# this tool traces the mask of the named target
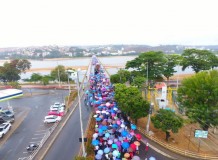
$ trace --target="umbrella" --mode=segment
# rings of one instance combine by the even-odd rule
[[[133,143],[137,146],[140,146],[140,142],[136,141]]]
[[[123,130],[121,133],[122,136],[125,137],[129,134],[128,133],[126,130]]]
[[[109,101],[108,103],[107,101],[106,106],[109,107],[110,105]]]
[[[118,125],[117,124],[113,124],[112,127],[114,128],[118,128]]]
[[[110,145],[114,142],[111,140],[112,139],[108,140],[108,144],[110,144]]]
[[[130,156],[130,154],[129,153],[125,153],[124,156],[125,158],[129,158]]]
[[[135,134],[135,136],[139,142],[141,139],[141,135],[139,134]]]
[[[132,160],[140,160],[140,157],[135,155],[135,156],[132,157]]]
[[[104,149],[104,153],[109,153],[110,151],[110,147],[109,149],[108,147]]]
[[[123,142],[122,145],[123,148],[126,149],[130,147],[128,146],[130,146],[128,142]]]
[[[98,154],[94,157],[98,160],[101,160],[102,159],[102,155]]]
[[[103,131],[100,127],[98,130],[98,133],[103,133]]]
[[[130,143],[130,147],[135,151],[136,150],[136,146],[133,142],[131,145]]]
[[[101,113],[101,111],[97,110],[96,113]]]
[[[94,115],[93,117],[95,118],[99,115]]]
[[[117,157],[119,155],[119,151],[118,150],[114,150],[113,152],[113,156]]]
[[[112,148],[116,149],[117,148],[118,148],[117,144],[112,144]]]
[[[98,133],[94,133],[93,136],[93,138],[97,138],[98,137]]]
[[[121,126],[123,128],[126,126],[122,123]]]
[[[119,140],[116,138],[112,141],[117,142]]]
[[[117,123],[117,125],[121,125],[121,121],[119,120],[115,123]]]
[[[107,126],[103,126],[100,128],[104,131],[107,130]]]
[[[156,158],[154,157],[150,157],[149,160],[156,160]]]
[[[101,121],[102,120],[99,116],[98,118],[97,116],[96,121]]]
[[[103,150],[98,150],[97,154],[102,155],[103,155]]]
[[[111,123],[112,121],[112,119],[108,119],[108,122]]]
[[[135,126],[137,125],[131,124],[131,128],[132,130],[136,130],[137,127]]]
[[[105,137],[108,137],[106,138],[110,137],[110,133],[105,133]]]
[[[92,145],[96,146],[100,143],[99,142],[98,140],[92,140]]]
[[[133,150],[130,146],[127,151],[129,152],[133,152]]]

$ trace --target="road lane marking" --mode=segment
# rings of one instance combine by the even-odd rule
[[[37,134],[33,134],[36,135],[42,135],[47,133],[35,133]]]
[[[33,141],[35,142],[30,142],[28,143],[35,144],[36,143],[40,143],[42,141]]]
[[[46,132],[48,130],[46,129],[44,130],[39,130],[34,132]]]
[[[31,138],[34,139],[42,139],[44,137],[34,137],[36,138]]]
[[[20,157],[22,158],[18,158],[18,160],[24,160],[28,158],[29,157]]]

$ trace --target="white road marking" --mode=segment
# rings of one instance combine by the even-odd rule
[[[31,138],[34,139],[42,139],[44,137],[34,137],[36,138]]]
[[[35,144],[36,143],[40,143],[42,141],[33,141],[35,142],[30,142],[28,143]]]
[[[46,132],[47,130],[48,129],[44,130],[39,130],[34,132]]]
[[[29,158],[27,157],[20,157],[22,158],[18,158],[18,160],[23,160]]]
[[[26,154],[30,152],[28,152],[23,152],[23,154]]]
[[[36,135],[43,135],[47,133],[35,133],[37,134],[33,134]]]

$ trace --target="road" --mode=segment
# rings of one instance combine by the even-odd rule
[[[44,159],[45,160],[56,160],[54,159],[63,160],[72,160],[76,155],[77,157],[80,148],[81,142],[80,144],[79,139],[81,136],[80,120],[79,111],[79,107],[77,107],[62,130],[50,149],[46,155]],[[83,99],[84,100],[83,96],[82,95],[81,100],[81,104],[83,127],[84,132],[85,132],[89,118],[90,114],[92,111],[90,107],[85,106]],[[84,83],[87,84],[87,79],[85,79]],[[88,73],[90,69],[90,65],[89,68]]]
[[[43,122],[44,116],[48,114],[47,113],[49,110],[50,105],[54,103],[56,101],[61,101],[62,103],[62,97],[67,96],[68,92],[64,90],[41,90],[31,89],[32,94],[33,93],[38,93],[38,94],[34,96],[24,97],[18,99],[14,99],[10,100],[10,105],[14,107],[13,108],[15,112],[15,121],[20,119],[16,115],[23,110],[29,109],[30,111],[29,112],[21,124],[9,138],[5,144],[1,146],[0,153],[0,159],[3,160],[14,160],[18,159],[22,157],[26,157],[29,155],[26,152],[25,148],[31,143],[38,142],[41,140],[45,133],[51,125],[49,126],[45,126]],[[1,102],[2,107],[3,106],[7,106],[7,102]],[[29,90],[24,90],[24,92],[29,92]]]

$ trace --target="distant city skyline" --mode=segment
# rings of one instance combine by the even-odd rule
[[[218,13],[216,0],[151,0],[103,0],[78,0],[18,0],[0,1],[0,18],[1,22],[0,29],[0,48],[13,47],[43,46],[50,45],[68,46],[85,45],[136,44],[156,46],[159,45],[218,45],[218,24],[217,17]]]

